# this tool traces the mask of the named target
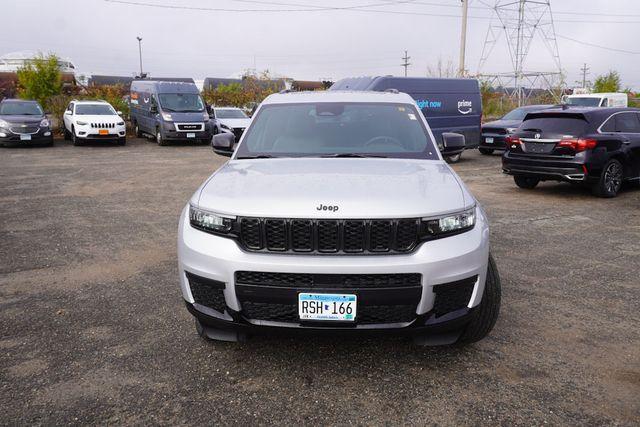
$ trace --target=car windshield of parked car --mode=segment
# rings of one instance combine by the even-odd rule
[[[165,111],[176,112],[200,112],[204,111],[204,103],[199,94],[185,93],[173,94],[163,93],[158,95],[161,108]]]
[[[215,109],[215,113],[217,118],[224,119],[244,119],[249,117],[242,111],[243,110],[238,109]]]
[[[110,105],[104,104],[78,104],[75,108],[75,115],[115,115],[116,113],[114,109]]]
[[[528,112],[528,110],[523,108],[518,108],[511,111],[504,116],[503,115],[502,120],[510,120],[519,121],[523,120],[526,115]]]
[[[0,105],[0,115],[33,115],[42,116],[43,112],[41,108],[37,103],[33,102],[7,102]]]
[[[583,106],[600,106],[601,99],[593,97],[570,97],[566,99],[566,104],[570,105]]]
[[[385,157],[431,159],[439,159],[437,151],[415,108],[408,104],[374,103],[300,103],[298,104],[271,104],[260,109],[242,143],[238,148],[237,158],[261,156],[278,157]]]

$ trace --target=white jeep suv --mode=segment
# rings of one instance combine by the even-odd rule
[[[485,213],[454,171],[444,162],[427,123],[411,97],[403,93],[330,91],[270,95],[261,105],[233,153],[235,135],[226,132],[213,137],[213,150],[232,157],[193,194],[179,221],[178,254],[181,290],[188,309],[195,317],[198,332],[203,338],[234,341],[265,331],[316,332],[335,334],[389,333],[413,335],[415,342],[426,345],[476,342],[488,334],[497,320],[500,303],[500,282],[496,266],[489,252],[489,229]],[[464,146],[462,134],[444,133],[443,156]]]
[[[102,101],[81,101],[75,100],[70,102],[63,116],[65,139],[71,139],[75,145],[80,145],[85,141],[109,140],[116,141],[120,145],[126,145],[126,127],[124,119],[121,116],[121,112],[115,110],[108,102]]]

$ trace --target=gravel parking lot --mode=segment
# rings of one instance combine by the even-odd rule
[[[257,338],[241,344],[206,343],[196,335],[193,320],[183,305],[177,280],[176,237],[178,216],[185,202],[204,179],[227,159],[214,155],[208,146],[159,146],[139,138],[124,147],[96,145],[78,148],[59,140],[54,148],[0,149],[0,407],[0,424],[125,423],[249,424],[286,423],[321,424],[604,424],[637,425],[640,415],[640,189],[627,189],[614,199],[596,199],[586,190],[566,184],[544,183],[532,191],[519,190],[510,178],[500,174],[500,158],[469,151],[455,168],[486,208],[492,224],[492,247],[503,281],[502,315],[490,337],[467,348],[420,348],[403,339]]]

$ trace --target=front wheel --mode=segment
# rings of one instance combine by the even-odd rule
[[[448,163],[456,163],[460,161],[462,154],[463,153],[461,153],[454,155],[450,156],[446,156],[445,159]]]
[[[123,137],[118,139],[117,144],[120,146],[125,146],[126,144],[126,137]]]
[[[486,337],[493,328],[499,315],[501,300],[501,284],[499,274],[493,257],[489,254],[489,259],[484,290],[480,304],[475,309],[472,318],[458,339],[457,343],[462,345],[476,342]]]
[[[494,151],[493,149],[481,148],[479,148],[479,152],[484,155],[491,155]]]
[[[64,135],[64,140],[68,140],[67,141],[71,139],[71,134],[67,129],[65,126],[63,131]]]
[[[514,181],[517,186],[524,189],[532,189],[536,187],[540,181],[538,178],[529,177],[523,176],[514,176]]]
[[[598,181],[593,188],[593,191],[596,196],[607,198],[615,197],[621,188],[623,179],[623,166],[617,159],[610,159],[605,165],[602,173]]]
[[[72,126],[71,132],[71,136],[72,142],[74,146],[78,146],[82,145],[82,143],[81,139],[76,136],[75,130]]]
[[[156,132],[156,141],[159,146],[166,146],[167,144],[165,140],[163,138],[160,130],[158,129]]]
[[[135,132],[136,137],[140,138],[144,135],[143,134],[140,129],[138,123],[136,122],[134,126]]]

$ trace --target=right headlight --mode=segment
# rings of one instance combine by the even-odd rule
[[[0,119],[0,127],[9,127],[9,123],[4,120]]]
[[[466,231],[474,227],[476,218],[476,206],[475,206],[463,211],[439,217],[422,218],[423,230],[423,236],[426,238],[444,236],[452,234],[455,234]]]
[[[87,122],[81,121],[76,121],[76,125],[80,126],[84,126],[87,125]]]
[[[203,231],[217,233],[227,233],[231,230],[235,217],[225,216],[201,209],[197,208],[190,204],[189,209],[189,217],[191,226]]]

